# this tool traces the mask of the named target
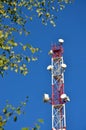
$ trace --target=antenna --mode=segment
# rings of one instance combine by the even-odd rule
[[[56,45],[56,44],[52,46],[52,48],[49,53],[51,56],[51,66],[50,64],[47,68],[47,70],[50,70],[51,72],[51,77],[52,81],[51,79],[52,85],[52,94],[51,99],[48,94],[44,94],[44,102],[48,102],[51,103],[52,107],[52,130],[66,130],[66,113],[65,106],[66,102],[70,101],[69,97],[65,94],[64,89],[64,73],[67,66],[68,65],[64,64],[63,57],[63,46],[62,46],[64,42],[64,40],[63,39],[59,39],[58,42],[60,44]]]

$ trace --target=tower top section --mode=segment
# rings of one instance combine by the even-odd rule
[[[50,54],[51,54],[53,58],[57,58],[56,57],[60,58],[62,56],[64,49],[63,51],[63,46],[62,46],[64,42],[64,40],[62,39],[58,39],[58,44],[53,44],[49,53]]]

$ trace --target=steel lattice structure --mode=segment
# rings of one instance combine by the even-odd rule
[[[52,53],[53,51],[51,63],[53,67],[52,72],[52,130],[66,130],[66,124],[65,109],[65,102],[64,104],[62,98],[61,100],[61,95],[64,94],[64,72],[62,67],[63,61],[63,48],[61,44],[59,45],[54,45],[52,48]]]
[[[49,70],[51,70],[52,80],[52,95],[50,99],[48,95],[49,94],[45,94],[44,101],[47,102],[47,101],[51,102],[52,106],[52,130],[66,130],[66,118],[65,105],[67,101],[70,101],[69,97],[65,94],[64,89],[64,73],[66,66],[66,64],[64,64],[63,57],[63,44],[64,40],[63,39],[59,39],[59,44],[57,45],[53,45],[49,53],[50,54],[52,55],[51,61],[51,65],[50,65],[46,68]]]

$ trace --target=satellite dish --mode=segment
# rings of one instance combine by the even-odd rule
[[[49,54],[52,55],[53,53],[52,49],[51,51],[50,49]]]
[[[66,64],[61,64],[61,66],[64,70],[67,66]]]
[[[61,99],[64,99],[68,96],[66,94],[62,94],[61,97]]]
[[[47,70],[52,70],[53,69],[52,65],[49,65],[47,68]]]
[[[70,101],[69,97],[65,94],[63,94],[60,96],[61,98],[62,99],[65,101]]]
[[[64,41],[63,39],[59,39],[58,41],[61,45],[62,43],[63,45]]]
[[[54,128],[52,128],[52,130],[57,130]]]
[[[43,102],[44,100],[44,102],[48,102],[50,99],[48,94],[44,94]]]
[[[58,130],[67,130],[64,128],[60,129]]]

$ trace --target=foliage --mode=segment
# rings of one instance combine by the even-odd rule
[[[46,0],[48,1],[44,0],[27,0],[29,1],[25,0],[1,0],[0,4],[1,22],[4,18],[4,20],[6,19],[10,19],[11,21],[12,22],[13,22],[19,25],[24,27],[25,23],[29,20],[32,21],[34,16],[36,16],[37,15],[40,19],[41,17],[42,23],[44,23],[48,21],[50,21],[51,24],[55,23],[54,22],[55,17],[54,14],[55,11],[59,12],[58,11],[63,9],[65,6],[65,4],[70,3],[71,3],[72,0]],[[27,10],[28,10],[28,11],[27,15],[24,10],[24,9]]]
[[[42,24],[47,25],[48,21],[49,22],[55,27],[56,26],[55,21],[57,14],[58,11],[64,9],[65,5],[69,3],[71,3],[72,0],[0,0],[0,74],[3,78],[4,74],[4,72],[9,69],[16,71],[14,72],[19,72],[24,75],[26,75],[28,72],[27,62],[33,61],[37,60],[37,57],[32,56],[31,58],[30,54],[26,54],[27,50],[32,52],[32,54],[39,51],[39,49],[37,48],[32,47],[30,44],[21,43],[21,41],[19,42],[16,40],[15,35],[22,35],[24,32],[27,36],[28,35],[31,33],[26,29],[25,25],[31,21],[32,21],[34,17],[38,17],[41,20]],[[21,52],[23,53],[20,53]]]
[[[35,126],[34,126],[30,128],[31,127],[22,128],[22,130],[39,130],[40,129],[40,125],[45,122],[44,121],[43,119],[38,119],[36,123],[35,122]]]
[[[11,28],[7,25],[3,25],[5,26],[0,28],[2,28],[0,32],[0,73],[3,77],[5,71],[9,69],[10,67],[10,69],[16,71],[14,72],[18,72],[18,70],[21,74],[26,75],[28,72],[26,61],[29,62],[32,60],[33,61],[34,59],[34,61],[38,59],[35,57],[29,57],[29,56],[25,54],[26,49],[27,51],[30,50],[32,54],[33,54],[39,50],[38,48],[35,48],[29,44],[24,44],[24,45],[21,43],[17,43],[14,38],[13,35],[13,31],[17,30],[15,28]],[[17,51],[17,47],[19,51],[18,53]],[[20,53],[21,52],[23,53]]]
[[[1,113],[0,111],[0,130],[4,130],[4,125],[6,125],[6,124],[11,117],[12,117],[14,122],[16,122],[18,118],[18,115],[24,114],[24,107],[27,103],[28,101],[28,97],[26,97],[25,101],[20,103],[21,104],[17,107],[15,107],[7,101],[6,100],[6,105],[3,109]]]

